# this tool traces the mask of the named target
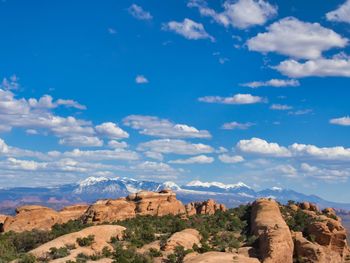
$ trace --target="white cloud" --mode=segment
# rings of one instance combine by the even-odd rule
[[[252,104],[264,102],[266,100],[263,98],[258,96],[254,96],[250,94],[237,94],[230,97],[211,96],[207,96],[197,99],[201,102],[211,103],[228,104]]]
[[[342,162],[342,161],[349,162],[350,158],[350,148],[344,148],[343,146],[327,147],[319,147],[314,145],[310,145],[302,144],[295,143],[287,147],[281,146],[276,143],[270,143],[265,140],[258,138],[253,138],[249,140],[240,140],[236,145],[236,150],[246,154],[251,154],[263,156],[280,157],[291,157],[304,160],[307,158],[313,160],[333,161],[337,161]]]
[[[271,170],[278,173],[288,177],[296,177],[298,176],[298,172],[296,168],[294,166],[287,164],[281,164],[283,165],[278,165],[272,168]]]
[[[135,79],[135,82],[138,84],[144,84],[149,83],[148,79],[144,76],[142,75],[137,75]]]
[[[20,86],[18,81],[19,81],[18,77],[16,75],[12,75],[9,79],[5,78],[3,78],[2,82],[0,84],[0,89],[7,90],[15,90],[19,89]]]
[[[297,116],[300,115],[304,115],[312,113],[314,111],[311,109],[304,109],[300,110],[292,111],[288,112],[289,115],[293,115]]]
[[[350,77],[350,57],[345,55],[341,54],[332,57],[331,59],[321,58],[313,60],[309,60],[305,62],[299,62],[295,60],[289,60],[283,61],[277,66],[273,68],[277,69],[281,73],[289,77],[299,78],[316,76],[319,77]]]
[[[254,123],[249,123],[251,122],[244,123],[234,122],[230,122],[228,123],[224,123],[221,128],[227,130],[234,130],[236,129],[245,130],[249,128],[254,125],[256,124]]]
[[[173,160],[169,161],[169,163],[178,164],[208,164],[214,162],[214,158],[213,157],[209,157],[205,155],[201,155],[197,156],[191,157],[187,159],[181,159]]]
[[[108,143],[108,147],[112,148],[113,149],[123,149],[128,147],[128,144],[125,142],[124,141],[120,142],[116,140],[110,140]]]
[[[157,152],[148,151],[144,152],[144,154],[146,157],[160,161],[161,161],[165,158],[164,157],[161,153]]]
[[[206,2],[199,0],[191,0],[188,4],[189,7],[197,7],[199,11],[202,16],[207,16],[212,18],[218,23],[226,27],[230,26],[242,29],[245,29],[253,26],[266,24],[267,20],[271,18],[277,14],[277,7],[274,6],[263,0],[248,0],[226,1],[223,3],[223,7],[224,11],[219,13],[212,9],[208,7]]]
[[[163,25],[162,29],[165,30],[172,31],[186,38],[191,40],[206,39],[210,39],[211,41],[215,41],[214,37],[213,37],[207,33],[203,25],[204,24],[199,23],[187,18],[186,18],[181,22],[171,21]]]
[[[298,80],[290,79],[284,80],[286,79],[270,79],[272,80],[264,81],[257,81],[241,84],[241,86],[244,86],[252,88],[267,87],[295,87],[300,86],[300,84]]]
[[[139,144],[137,149],[141,151],[149,151],[162,153],[167,154],[193,155],[206,153],[210,153],[214,151],[212,147],[204,144],[199,143],[195,144],[187,142],[183,140],[167,139],[162,139],[158,140],[154,140],[146,142]]]
[[[242,156],[236,155],[232,156],[227,154],[223,154],[218,156],[219,160],[224,163],[239,163],[244,161],[244,158]]]
[[[292,57],[302,59],[315,59],[320,58],[323,52],[333,48],[342,48],[346,46],[348,42],[348,39],[344,38],[332,30],[324,27],[317,23],[310,23],[301,21],[293,17],[287,17],[276,22],[269,26],[267,33],[260,33],[256,36],[248,40],[247,43],[249,50],[256,51],[264,53],[273,52]]]
[[[121,139],[128,138],[129,136],[129,134],[125,131],[112,122],[106,122],[96,126],[95,128],[98,133],[99,134],[103,136],[107,137],[111,139]]]
[[[150,12],[144,10],[142,7],[135,4],[132,4],[128,9],[129,13],[134,17],[137,19],[142,20],[151,20],[153,18]]]
[[[8,147],[4,140],[0,139],[0,154],[4,153],[8,153]]]
[[[48,155],[52,158],[69,158],[79,160],[90,161],[95,160],[93,161],[110,160],[126,160],[130,161],[139,159],[139,155],[135,152],[122,149],[106,150],[89,150],[85,151],[78,149],[74,149],[74,150],[61,153],[62,152],[49,152]]]
[[[124,125],[132,127],[133,129],[140,130],[141,135],[142,134],[159,137],[174,138],[211,138],[211,134],[206,130],[199,130],[193,126],[189,126],[185,124],[176,124],[166,119],[161,119],[157,117],[153,116],[135,115],[131,115],[124,118],[123,123]]]
[[[75,136],[72,136],[63,138],[59,140],[59,144],[64,145],[79,147],[99,147],[103,146],[103,141],[101,140],[97,137],[93,136],[88,136],[79,135]]]
[[[344,148],[343,146],[329,147],[318,147],[314,145],[310,145],[294,143],[289,148],[293,155],[299,157],[305,157],[322,160],[350,161],[350,148]]]
[[[336,118],[330,120],[331,125],[332,124],[344,126],[350,126],[350,117],[348,116],[344,117]]]
[[[335,10],[327,13],[326,16],[327,20],[331,21],[340,22],[350,23],[350,0],[348,0],[343,4],[341,5]]]
[[[289,157],[292,155],[286,147],[279,146],[277,143],[270,143],[265,140],[258,138],[253,138],[249,140],[240,140],[236,145],[236,149],[241,152],[251,154],[263,155],[277,157]]]
[[[332,169],[314,166],[307,163],[302,163],[300,167],[300,171],[303,175],[308,176],[310,176],[315,178],[324,180],[329,181],[346,181],[347,178],[350,177],[350,170],[345,168],[346,169]]]
[[[270,107],[270,109],[275,110],[280,110],[282,111],[289,110],[293,109],[293,107],[288,105],[276,104],[272,104]]]
[[[144,162],[143,162],[131,167],[131,170],[136,170],[140,172],[141,173],[146,173],[171,174],[176,174],[179,172],[167,164],[166,163],[158,162],[146,161]]]

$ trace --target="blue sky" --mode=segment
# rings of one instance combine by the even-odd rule
[[[310,1],[270,1],[258,0],[216,1],[155,1],[33,1],[3,0],[0,4],[0,85],[0,181],[1,187],[49,185],[74,182],[89,176],[124,176],[162,181],[171,180],[181,184],[194,180],[234,183],[240,181],[258,189],[275,186],[290,188],[303,192],[316,194],[334,201],[349,201],[350,153],[350,49],[350,1],[323,1],[316,5]]]

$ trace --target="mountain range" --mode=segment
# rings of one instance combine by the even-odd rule
[[[176,192],[178,199],[185,203],[203,200],[210,198],[214,199],[218,202],[223,203],[229,207],[233,207],[242,204],[251,202],[260,197],[269,197],[285,203],[289,200],[300,202],[306,201],[315,203],[321,207],[332,207],[337,209],[350,210],[350,204],[346,203],[338,203],[325,200],[315,195],[308,195],[289,189],[284,189],[277,187],[256,191],[251,187],[241,182],[234,184],[225,184],[218,182],[209,182],[193,181],[181,186],[171,181],[160,183],[152,181],[137,180],[128,178],[120,178],[90,177],[80,182],[52,187],[39,187],[33,188],[25,187],[5,188],[0,190],[0,213],[9,214],[14,214],[15,208],[22,205],[31,204],[44,205],[55,209],[59,209],[70,204],[85,203],[91,203],[99,199],[103,199],[123,197],[129,194],[143,190],[152,191],[159,191],[163,189],[170,189]]]

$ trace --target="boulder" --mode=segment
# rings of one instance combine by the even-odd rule
[[[0,224],[3,224],[5,221],[8,216],[9,218],[9,216],[1,214],[0,215]]]
[[[65,223],[69,221],[70,220],[76,220],[82,217],[83,215],[87,210],[89,206],[87,205],[74,205],[65,207],[60,211],[59,210],[59,214],[61,218],[62,223]]]
[[[290,230],[283,218],[280,212],[279,206],[276,201],[262,198],[257,200],[252,204],[251,221],[251,228],[252,234],[258,237],[259,249],[258,247],[259,258],[265,263],[293,263],[293,250],[294,246]]]
[[[294,254],[295,252],[295,257],[303,262],[316,263],[339,263],[343,262],[342,257],[340,254],[333,251],[316,243],[313,243],[305,238],[301,232],[293,232],[293,237],[295,249]]]
[[[193,245],[197,245],[200,246],[200,243],[201,237],[199,233],[196,229],[186,229],[179,232],[174,233],[167,241],[163,248],[161,249],[164,251],[172,251],[178,246],[183,246],[185,250],[190,249],[192,249]]]
[[[241,263],[259,263],[259,260],[255,258],[250,258],[243,255],[236,254],[232,253],[220,252],[208,252],[201,254],[195,253],[191,253],[186,256],[184,260],[184,263],[219,263],[217,262],[224,263],[236,263],[234,262]]]
[[[61,218],[58,212],[52,209],[46,207],[33,205],[31,206],[23,206],[17,209],[16,210],[16,216],[12,217],[7,217],[4,223],[3,228],[4,232],[10,231],[19,232],[26,231],[30,231],[34,229],[41,230],[50,230],[53,225],[57,223],[62,223]]]
[[[209,199],[209,200],[202,202],[192,202],[188,204],[185,206],[187,215],[190,216],[192,216],[196,214],[215,214],[216,211],[226,211],[227,209],[225,205],[216,203],[213,199]]]
[[[114,222],[119,220],[123,220],[128,218],[132,218],[136,216],[135,211],[135,207],[136,209],[135,203],[128,201],[124,198],[113,200],[101,200],[90,206],[86,212],[82,217],[83,223],[93,223]]]
[[[109,243],[112,237],[116,237],[118,239],[122,239],[125,228],[121,226],[115,225],[102,225],[98,226],[94,226],[86,228],[80,231],[64,235],[44,244],[33,250],[28,253],[33,255],[38,259],[42,258],[45,259],[51,247],[58,248],[64,247],[68,245],[70,246],[74,245],[76,249],[72,249],[70,255],[64,258],[60,258],[59,261],[54,262],[65,262],[69,260],[75,261],[75,257],[80,253],[83,253],[87,255],[93,255],[101,252],[104,247],[112,248]],[[92,245],[84,247],[80,247],[77,242],[77,238],[83,238],[88,236],[93,234],[94,238]]]
[[[169,190],[163,190],[158,193],[146,191],[142,191],[138,193],[127,196],[127,200],[134,202],[136,206],[136,211],[135,209],[136,214],[141,215],[163,216],[166,215],[171,214],[175,215],[180,214],[185,214],[185,207],[180,201],[176,199],[176,195],[173,191]]]

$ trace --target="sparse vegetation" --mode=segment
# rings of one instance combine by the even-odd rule
[[[83,247],[90,246],[94,243],[94,235],[89,235],[89,236],[81,238],[77,238],[77,240],[76,240],[79,245],[79,246]]]

